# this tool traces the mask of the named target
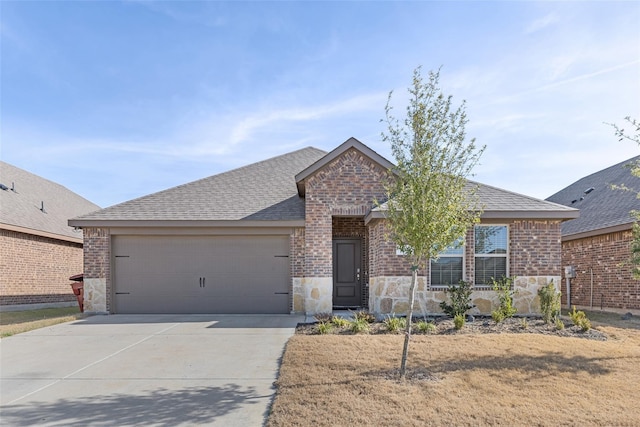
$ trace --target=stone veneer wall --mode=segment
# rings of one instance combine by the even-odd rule
[[[72,302],[76,300],[70,285],[69,277],[76,274],[82,273],[83,253],[82,244],[3,229],[0,229],[0,288],[0,305],[62,303],[60,302]]]
[[[593,274],[593,307],[624,309],[640,309],[640,280],[633,279],[632,268],[630,262],[631,254],[632,230],[619,231],[586,238],[566,241],[562,245],[562,260],[563,266],[573,265],[576,270],[576,278],[571,280],[571,304],[589,307],[591,305],[592,281],[591,275]],[[563,282],[562,288],[563,294],[563,304],[566,304],[566,286]]]
[[[372,208],[375,199],[381,199],[384,195],[383,181],[387,178],[387,171],[382,167],[357,150],[351,148],[307,178],[305,184],[305,234],[304,277],[300,280],[294,279],[294,287],[299,286],[297,294],[304,295],[304,312],[309,313],[328,312],[332,311],[333,274],[332,253],[333,217],[364,217]],[[294,301],[294,309],[298,306]]]
[[[370,287],[371,311],[379,315],[392,314],[404,315],[408,313],[408,294],[412,277],[402,276],[383,276],[372,279]],[[514,286],[514,304],[517,309],[517,315],[539,315],[539,299],[537,295],[538,289],[553,281],[557,289],[561,276],[523,276],[516,279]],[[429,289],[426,277],[422,276],[418,278],[414,308],[415,316],[438,315],[443,313],[438,304],[447,297],[442,289]],[[496,292],[489,290],[475,290],[472,294],[472,303],[477,306],[468,312],[471,314],[480,315],[489,315],[498,306],[498,300]]]
[[[111,302],[110,241],[110,234],[109,229],[97,228],[83,228],[84,240],[84,310],[88,313],[109,313]]]

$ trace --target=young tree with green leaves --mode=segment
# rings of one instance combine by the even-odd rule
[[[640,211],[632,211],[631,213],[635,218],[637,222],[633,226],[633,239],[631,245],[631,262],[633,266],[633,274],[636,279],[640,279]],[[631,134],[624,129],[617,125],[613,124],[610,125],[615,129],[615,134],[619,139],[619,141],[628,140],[636,143],[640,148],[640,121],[627,116],[625,119],[631,127]],[[634,176],[640,178],[640,160],[630,164],[631,172]],[[614,188],[635,192],[638,199],[640,199],[640,189],[631,189],[624,186],[614,186]]]
[[[414,72],[412,85],[408,90],[410,96],[404,120],[399,120],[393,116],[390,93],[385,107],[387,131],[382,134],[383,141],[390,143],[396,164],[386,185],[386,216],[389,226],[389,236],[410,261],[412,275],[409,293],[409,311],[406,326],[400,373],[401,380],[405,378],[416,286],[419,269],[425,269],[430,259],[435,259],[448,247],[462,244],[467,229],[479,221],[481,211],[476,194],[477,186],[470,185],[467,179],[485,148],[476,148],[474,139],[467,140],[465,129],[467,121],[464,101],[456,110],[452,105],[452,96],[445,96],[439,86],[440,71],[430,71],[425,82],[419,66]]]

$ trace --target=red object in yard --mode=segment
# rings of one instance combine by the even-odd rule
[[[84,294],[83,289],[83,274],[79,274],[70,277],[69,279],[75,282],[70,284],[74,293],[76,296],[81,313],[84,311],[83,302],[83,298]]]

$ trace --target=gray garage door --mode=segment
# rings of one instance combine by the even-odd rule
[[[113,267],[114,304],[113,311],[117,313],[289,313],[290,268],[289,263],[289,240],[287,236],[114,236],[112,245]]]

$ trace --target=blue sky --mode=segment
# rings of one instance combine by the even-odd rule
[[[624,116],[640,117],[640,2],[171,2],[133,1],[69,2],[1,1],[0,159],[61,184],[103,207],[308,146],[331,150],[352,135],[392,161],[390,148],[380,140],[385,101],[390,90],[397,113],[402,113],[413,69],[421,64],[425,72],[442,66],[441,86],[457,103],[467,100],[468,134],[487,146],[474,180],[543,199],[586,175],[640,154],[639,146],[617,140],[607,122],[623,123]]]

